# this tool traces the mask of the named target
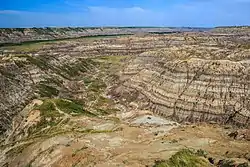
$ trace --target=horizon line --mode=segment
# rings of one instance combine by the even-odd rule
[[[42,29],[51,28],[87,28],[85,29],[90,28],[203,28],[207,29],[216,28],[233,28],[233,27],[237,28],[250,27],[250,25],[224,25],[220,26],[205,27],[199,26],[46,26],[28,27],[0,27],[0,29],[27,29],[44,28]]]

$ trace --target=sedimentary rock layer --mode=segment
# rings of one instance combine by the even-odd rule
[[[79,76],[85,72],[89,71],[95,67],[91,60],[86,59],[82,59],[78,57],[72,58],[72,57],[60,55],[60,60],[57,55],[45,55],[41,56],[37,55],[36,56],[24,55],[8,55],[10,56],[1,59],[0,68],[0,134],[11,128],[11,123],[15,115],[20,111],[33,99],[39,97],[54,97],[59,95],[60,91],[64,91],[68,89],[63,86],[68,80],[73,82],[75,77]]]
[[[100,56],[112,56],[139,55],[139,54],[154,48],[163,48],[167,46],[163,41],[155,39],[152,37],[148,38],[128,37],[124,37],[120,38],[94,39],[82,39],[58,42],[54,42],[47,45],[40,43],[29,45],[6,47],[0,48],[0,128],[0,134],[10,129],[13,118],[19,111],[23,109],[25,105],[33,99],[40,96],[43,97],[58,96],[60,91],[64,93],[72,94],[65,86],[69,82],[74,82],[74,79],[81,76],[81,74],[85,73],[82,78],[86,77],[86,74],[92,75],[90,72],[97,68],[90,59]]]
[[[183,48],[170,48],[164,51],[144,53],[130,62],[127,68],[123,71],[123,75],[128,75],[130,79],[125,82],[123,86],[135,89],[147,97],[149,101],[149,107],[156,113],[167,117],[171,117],[179,121],[189,121],[193,122],[214,121],[220,123],[225,123],[235,124],[239,126],[250,126],[250,120],[250,61],[241,56],[250,53],[238,53],[233,56],[242,59],[241,61],[236,61],[230,56],[224,59],[212,59],[222,53],[218,49],[209,55],[211,56],[204,57],[206,52],[203,48],[195,47],[192,54],[188,54],[188,48],[183,53]],[[201,52],[201,58],[194,56]]]
[[[140,35],[109,38],[82,38],[80,39],[49,42],[7,47],[0,47],[0,134],[11,127],[11,122],[13,118],[25,105],[28,102],[36,96],[49,97],[48,91],[56,98],[66,82],[74,80],[74,78],[85,72],[88,74],[90,68],[86,67],[91,64],[91,58],[99,57],[110,59],[109,61],[119,61],[121,57],[127,57],[125,62],[118,68],[128,67],[122,70],[121,80],[129,78],[123,85],[133,90],[137,90],[148,97],[151,109],[160,114],[172,117],[179,120],[202,121],[209,121],[213,120],[224,123],[249,124],[249,65],[250,53],[248,41],[245,35],[232,37],[233,36],[204,33],[174,33],[165,35]],[[7,39],[16,39],[18,42],[18,35]],[[132,61],[128,62],[132,57]]]

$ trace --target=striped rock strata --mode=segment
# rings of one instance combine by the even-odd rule
[[[224,51],[216,50],[206,56],[207,50],[200,48],[186,48],[184,52],[182,48],[176,48],[174,47],[164,51],[144,53],[131,61],[127,68],[123,71],[123,75],[129,78],[123,85],[126,87],[135,89],[147,97],[149,101],[149,107],[156,113],[166,117],[170,117],[180,122],[185,121],[195,122],[212,121],[224,124],[233,124],[239,126],[250,126],[250,61],[246,59],[249,55],[249,51],[243,53],[240,51],[224,55]],[[223,59],[213,59],[216,57],[224,57]],[[243,59],[240,61],[235,61],[236,58]],[[190,50],[194,54],[187,54]]]
[[[60,55],[60,60],[57,55],[53,56],[54,55],[39,55],[35,56],[25,55],[20,56],[16,55],[9,55],[1,59],[0,68],[0,135],[10,129],[12,125],[11,123],[15,115],[19,112],[33,99],[39,97],[49,97],[58,96],[62,90],[67,89],[64,84],[71,81],[73,82],[74,77],[80,75],[85,72],[93,69],[94,67],[91,60],[83,59],[76,57],[72,58],[72,57]]]

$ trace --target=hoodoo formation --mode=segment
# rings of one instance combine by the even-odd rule
[[[220,27],[212,29],[184,28],[141,28],[127,27],[125,28],[46,28],[0,29],[0,166],[7,167],[36,167],[45,166],[49,167],[90,166],[104,167],[123,166],[170,166],[174,162],[181,159],[187,163],[194,161],[202,166],[247,165],[250,159],[250,46],[250,27]]]

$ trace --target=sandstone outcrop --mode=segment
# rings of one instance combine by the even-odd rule
[[[226,32],[209,32],[147,33],[153,29],[148,29],[136,35],[89,38],[68,39],[42,42],[40,41],[0,47],[0,166],[66,166],[153,166],[155,161],[166,160],[183,148],[199,150],[199,154],[207,153],[206,161],[215,164],[220,160],[232,163],[231,159],[240,164],[248,164],[250,145],[249,141],[250,93],[249,83],[250,77],[250,57],[249,38],[247,34]],[[4,40],[24,40],[51,39],[70,37],[73,29],[69,29],[67,34],[51,37],[44,31],[39,37],[36,33],[26,38],[9,36]],[[65,29],[52,29],[57,31]],[[24,29],[31,31],[35,29]]]
[[[15,115],[19,112],[33,99],[40,97],[56,97],[66,91],[71,91],[71,88],[66,87],[65,85],[69,86],[68,81],[74,82],[74,78],[82,74],[87,71],[89,72],[95,67],[94,63],[90,60],[85,59],[76,57],[73,59],[66,55],[58,57],[58,55],[40,56],[42,55],[11,55],[11,54],[5,57],[2,57],[0,65],[0,84],[1,90],[0,99],[0,134],[11,128],[11,123]]]
[[[214,121],[221,124],[233,124],[235,125],[249,127],[250,123],[250,63],[248,59],[250,54],[249,50],[245,51],[238,50],[230,51],[231,50],[224,51],[214,48],[205,48],[197,46],[190,46],[186,47],[174,47],[160,51],[144,53],[132,60],[124,71],[122,75],[129,76],[127,81],[123,85],[127,87],[135,89],[147,97],[149,101],[149,107],[156,113],[168,118],[172,118],[178,121],[204,122]]]
[[[149,101],[147,107],[160,115],[173,118],[180,122],[185,121],[198,122],[209,121],[227,124],[234,124],[240,126],[249,126],[249,81],[249,62],[250,54],[246,34],[239,34],[233,37],[221,34],[190,32],[184,33],[120,37],[97,39],[82,39],[45,43],[39,43],[32,45],[26,45],[1,49],[0,76],[1,91],[0,100],[1,109],[0,126],[0,134],[11,127],[11,121],[14,115],[24,107],[30,100],[40,96],[58,96],[62,90],[68,94],[72,94],[68,89],[68,82],[74,88],[72,80],[85,72],[90,73],[91,69],[97,70],[91,59],[101,56],[112,61],[117,61],[124,56],[129,56],[130,61],[125,62],[117,69],[121,69],[120,78],[122,85],[129,90],[127,94],[135,97],[123,97],[132,103],[138,92]],[[34,29],[1,29],[1,41],[7,43],[11,41],[30,40],[30,37],[49,39],[52,32],[57,34],[53,38],[62,38],[71,36],[72,31],[77,31],[72,35],[78,36],[78,32],[89,35],[106,35],[143,32],[161,32],[172,31],[176,29],[160,28],[65,28],[51,28]],[[27,38],[17,35],[17,31],[22,31],[29,34]],[[64,36],[60,36],[60,32],[65,32]],[[137,93],[128,93],[136,89]],[[7,37],[5,33],[13,34]],[[144,101],[141,107],[146,106]],[[106,83],[112,86],[113,83]],[[38,31],[42,35],[37,35]]]

